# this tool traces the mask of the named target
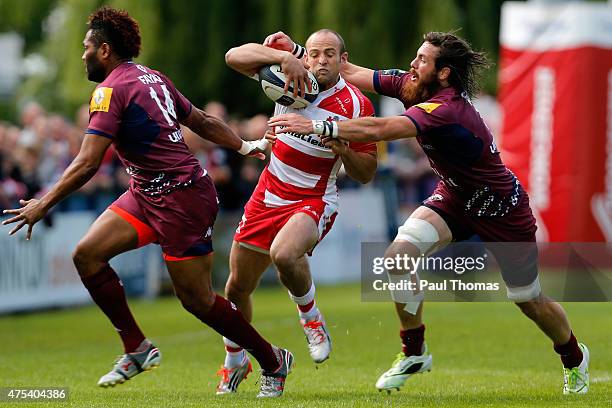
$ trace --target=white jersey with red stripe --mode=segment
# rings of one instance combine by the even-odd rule
[[[338,197],[336,182],[337,174],[342,164],[340,158],[331,149],[324,146],[318,134],[300,135],[289,133],[282,133],[282,129],[276,129],[277,139],[273,147],[269,163],[262,173],[253,196],[263,197],[263,203],[268,207],[280,207],[296,203],[305,199],[319,198],[332,207],[337,207]],[[311,120],[343,120],[374,115],[372,103],[357,88],[340,78],[339,82],[333,87],[320,93],[315,101],[305,108],[297,110],[276,104],[274,114],[297,113]],[[376,143],[350,143],[349,148],[361,152],[376,152]]]

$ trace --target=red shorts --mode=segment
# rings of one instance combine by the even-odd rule
[[[293,215],[299,213],[305,213],[313,219],[318,227],[318,243],[322,240],[331,228],[337,215],[336,206],[326,203],[321,199],[307,199],[291,204],[280,207],[267,207],[255,192],[246,205],[244,213],[234,236],[234,240],[261,252],[268,253],[275,237],[282,228]]]
[[[189,259],[208,254],[212,252],[212,237],[213,227],[218,210],[217,194],[212,180],[208,176],[204,176],[189,186],[175,190],[165,195],[151,197],[143,194],[137,190],[130,188],[113,203],[108,208],[130,223],[136,230],[138,234],[138,247],[155,242],[161,246],[165,259],[169,261],[176,261]]]

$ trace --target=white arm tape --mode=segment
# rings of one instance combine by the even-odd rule
[[[238,151],[241,155],[245,155],[252,151],[253,149],[252,145],[250,143],[243,140],[240,148]]]
[[[313,133],[318,135],[332,137],[330,138],[336,139],[338,138],[339,130],[337,122],[335,121],[312,120],[313,129]]]

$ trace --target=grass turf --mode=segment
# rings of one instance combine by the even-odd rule
[[[183,310],[175,299],[165,298],[151,302],[132,301],[132,308],[143,330],[162,350],[163,360],[159,369],[138,376],[120,386],[110,389],[96,388],[97,379],[109,370],[114,357],[121,351],[119,341],[111,325],[97,308],[90,307],[0,318],[0,387],[38,387],[67,386],[70,390],[69,401],[51,403],[63,407],[172,407],[267,406],[316,407],[433,406],[438,407],[505,406],[589,406],[612,406],[612,303],[579,303],[565,304],[577,336],[589,346],[591,353],[591,392],[583,396],[563,396],[561,365],[544,335],[510,303],[427,303],[425,309],[426,337],[434,358],[433,371],[411,378],[401,391],[389,395],[375,391],[374,383],[379,375],[388,368],[399,348],[398,325],[391,305],[386,303],[361,303],[358,286],[318,288],[317,299],[327,319],[334,346],[331,359],[317,368],[308,355],[304,338],[298,323],[294,307],[281,288],[260,289],[255,296],[255,325],[268,339],[293,351],[296,357],[296,367],[287,380],[285,394],[280,400],[256,401],[258,374],[254,373],[241,385],[238,394],[219,397],[213,394],[219,377],[214,376],[224,357],[220,337]],[[0,403],[0,406],[42,406],[38,403]]]

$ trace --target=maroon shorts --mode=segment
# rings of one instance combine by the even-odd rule
[[[538,275],[537,268],[538,253],[535,235],[537,229],[536,222],[529,205],[529,199],[527,193],[522,191],[517,204],[505,216],[489,217],[480,217],[466,213],[463,202],[458,200],[441,182],[431,196],[423,202],[423,205],[433,210],[444,219],[452,234],[453,241],[463,241],[474,235],[478,235],[495,257],[500,267],[504,280],[509,286],[520,287],[532,284]]]
[[[476,234],[485,242],[535,242],[536,222],[529,205],[529,199],[527,193],[522,191],[518,204],[504,216],[490,217],[480,217],[466,213],[463,202],[457,199],[441,182],[429,198],[424,201],[423,205],[435,211],[444,219],[452,233],[454,241],[463,241]]]
[[[165,259],[169,261],[179,261],[205,255],[212,252],[212,237],[213,227],[218,210],[218,202],[215,187],[210,177],[204,176],[189,186],[177,189],[165,195],[153,196],[147,196],[131,187],[112,204],[108,207],[131,224],[138,233],[138,247],[155,242],[161,246]]]

